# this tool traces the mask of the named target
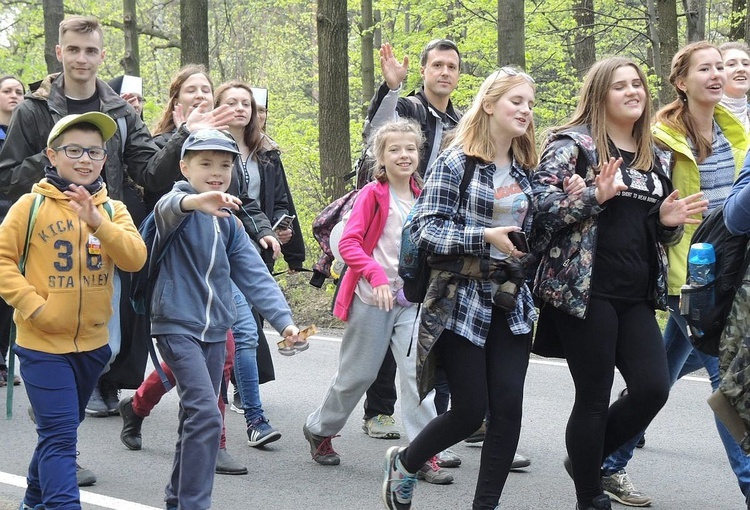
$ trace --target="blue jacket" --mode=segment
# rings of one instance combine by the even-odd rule
[[[225,342],[227,332],[235,321],[236,314],[231,285],[233,280],[249,302],[280,333],[293,322],[291,312],[283,295],[236,217],[221,218],[198,211],[182,211],[180,204],[185,195],[197,193],[188,182],[177,182],[171,191],[159,200],[155,207],[155,216],[159,237],[163,238],[182,222],[186,222],[178,237],[172,241],[162,261],[151,304],[151,333],[155,335],[172,334],[192,336],[204,342]],[[230,221],[238,222],[236,228],[232,228]]]

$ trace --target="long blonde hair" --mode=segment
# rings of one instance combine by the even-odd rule
[[[599,156],[600,162],[608,161],[612,157],[609,140],[606,129],[607,113],[605,106],[607,97],[615,73],[620,67],[629,66],[635,69],[643,86],[645,94],[645,103],[642,115],[634,124],[632,135],[636,142],[636,152],[632,167],[645,171],[650,171],[654,162],[654,154],[653,150],[654,142],[651,130],[651,114],[652,102],[645,75],[639,66],[633,61],[627,58],[619,57],[611,57],[597,61],[587,73],[581,88],[580,99],[572,118],[565,124],[551,129],[553,133],[579,126],[588,126]]]
[[[677,80],[685,78],[689,71],[692,57],[696,52],[706,49],[714,49],[721,56],[719,49],[714,45],[706,41],[698,41],[684,47],[673,57],[669,79],[679,98],[658,110],[655,120],[683,134],[692,141],[697,152],[696,162],[700,163],[712,154],[712,142],[702,135],[691,112],[687,94],[676,85]]]
[[[485,162],[491,162],[496,158],[495,145],[490,133],[490,116],[485,110],[483,106],[496,103],[502,96],[515,87],[524,84],[529,84],[535,92],[536,86],[527,74],[508,68],[506,70],[499,70],[489,75],[482,84],[470,108],[461,119],[454,131],[454,135],[448,146],[453,147],[461,146],[467,156],[473,156]],[[511,153],[516,162],[527,170],[532,170],[538,165],[538,157],[535,142],[533,116],[530,123],[524,135],[513,138],[511,145]]]

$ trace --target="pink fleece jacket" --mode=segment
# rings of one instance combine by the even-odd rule
[[[341,282],[334,307],[334,315],[344,321],[348,319],[349,310],[354,297],[355,290],[360,277],[364,277],[372,287],[388,284],[389,280],[383,268],[372,258],[372,254],[384,229],[389,212],[390,192],[388,183],[374,181],[369,183],[359,192],[339,243],[339,251],[348,268]],[[421,192],[412,177],[410,183],[414,196],[419,196]]]

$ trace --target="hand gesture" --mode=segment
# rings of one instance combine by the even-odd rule
[[[575,174],[569,177],[565,177],[563,181],[563,191],[567,193],[570,196],[576,196],[581,194],[587,187],[584,178],[577,174]]]
[[[198,210],[219,217],[229,217],[232,213],[227,209],[239,210],[241,203],[240,199],[230,194],[218,191],[208,191],[202,193],[186,195],[183,199],[181,205],[182,209],[186,211],[193,210]]]
[[[508,236],[508,232],[518,231],[522,230],[517,226],[508,226],[504,227],[491,227],[485,228],[484,234],[485,240],[500,251],[510,256],[522,255],[522,252],[518,251]]]
[[[85,187],[74,184],[70,184],[69,189],[63,192],[70,200],[69,205],[82,221],[89,225],[95,232],[102,223],[102,217],[94,203],[91,195]]]
[[[406,77],[408,69],[408,58],[405,54],[402,64],[394,56],[392,46],[386,43],[381,46],[380,53],[380,62],[383,77],[389,88],[393,90],[398,89],[400,85]]]
[[[375,302],[379,309],[386,311],[390,311],[393,307],[393,296],[389,285],[385,284],[373,288],[373,298]]]
[[[659,210],[659,220],[661,224],[667,227],[674,227],[685,224],[701,224],[702,218],[695,218],[692,216],[699,215],[708,209],[708,200],[703,200],[703,192],[699,192],[688,196],[683,199],[679,199],[679,190],[674,190],[662,203]]]
[[[620,191],[624,191],[628,188],[623,182],[615,182],[619,168],[622,163],[622,158],[610,158],[610,160],[602,165],[599,173],[595,179],[595,184],[596,188],[595,195],[597,201],[600,205],[612,198]]]
[[[138,115],[140,115],[143,109],[143,103],[141,99],[136,94],[129,92],[121,94],[121,97],[133,107]]]
[[[271,249],[273,253],[273,259],[276,260],[280,256],[281,250],[281,246],[279,242],[273,235],[268,235],[263,237],[259,240],[259,244],[262,249]]]
[[[209,102],[204,101],[196,108],[189,112],[186,122],[186,128],[191,132],[202,129],[208,129],[225,130],[228,128],[228,124],[234,116],[234,112],[230,106],[226,105],[222,105],[212,110],[212,106]],[[176,114],[173,110],[173,119]],[[174,109],[179,109],[179,106]]]

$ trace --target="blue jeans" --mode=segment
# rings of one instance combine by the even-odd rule
[[[108,343],[110,347],[111,353],[110,357],[102,371],[103,374],[109,371],[111,365],[121,350],[121,343],[122,339],[121,324],[120,305],[122,289],[120,271],[116,269],[113,272],[113,285],[112,304],[113,312],[108,323]]]
[[[14,349],[20,361],[20,369],[27,395],[35,416],[38,441],[29,465],[27,477],[27,488],[24,498],[25,503],[32,507],[41,504],[50,509],[81,510],[79,491],[76,481],[76,460],[77,428],[85,416],[85,408],[102,370],[110,355],[110,347],[106,345],[92,351],[66,354],[52,354],[29,349],[16,345]]]
[[[704,367],[708,372],[712,388],[715,392],[720,383],[718,358],[707,355],[693,348],[688,336],[686,320],[678,313],[679,305],[679,296],[670,296],[668,303],[670,310],[670,316],[664,331],[664,338],[670,377],[670,384],[673,385],[681,377]],[[746,457],[741,448],[721,422],[716,418],[717,429],[723,444],[730,464],[737,478],[740,489],[746,498],[750,498],[750,457]],[[604,460],[602,467],[603,474],[608,475],[625,468],[634,453],[635,446],[646,430],[625,444]]]
[[[236,285],[232,282],[233,296],[237,317],[232,327],[235,340],[235,361],[234,368],[235,378],[246,420],[248,424],[264,415],[260,397],[257,359],[258,337],[257,324],[253,317],[252,310],[245,297]]]

